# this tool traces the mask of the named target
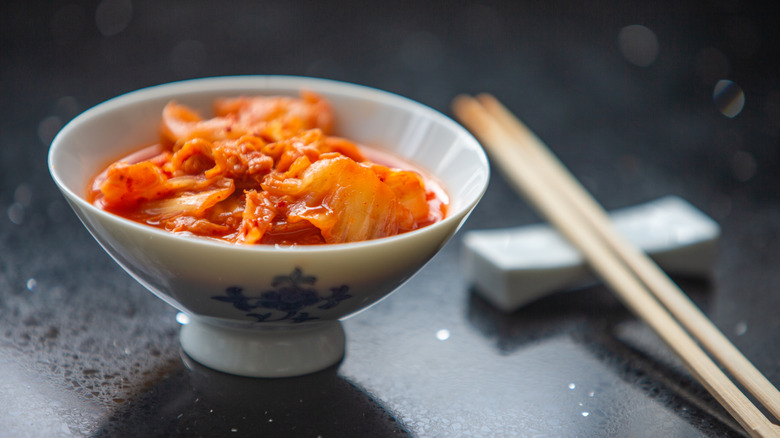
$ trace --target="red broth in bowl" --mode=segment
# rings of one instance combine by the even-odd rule
[[[172,232],[216,239],[241,244],[311,245],[363,241],[404,233],[435,223],[445,217],[448,203],[446,193],[433,178],[401,159],[333,135],[334,115],[328,102],[315,93],[302,92],[300,97],[270,96],[224,98],[214,101],[214,118],[204,118],[191,109],[171,101],[162,110],[160,142],[137,151],[111,164],[93,179],[89,191],[89,201],[100,208],[129,219]]]

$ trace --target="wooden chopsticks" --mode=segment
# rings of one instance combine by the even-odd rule
[[[507,179],[535,209],[580,251],[593,269],[630,310],[646,322],[679,357],[697,379],[753,437],[780,437],[780,426],[773,423],[754,405],[699,346],[699,343],[776,418],[780,420],[780,393],[718,329],[652,260],[622,237],[614,228],[605,211],[543,143],[493,96],[483,94],[476,97],[460,96],[453,101],[453,109],[457,118],[479,138]]]

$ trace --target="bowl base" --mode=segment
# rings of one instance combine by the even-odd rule
[[[343,357],[345,348],[345,336],[340,321],[330,321],[298,327],[249,329],[229,328],[206,323],[193,318],[188,324],[181,326],[180,339],[183,350],[194,360],[210,368],[230,374],[252,377],[289,377],[307,374],[324,369],[338,362]]]

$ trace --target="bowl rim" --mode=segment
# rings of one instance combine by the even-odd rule
[[[411,239],[416,235],[450,226],[453,221],[464,221],[486,192],[490,179],[490,168],[487,156],[477,139],[465,128],[446,115],[428,106],[398,94],[363,85],[323,78],[287,75],[234,75],[197,78],[158,84],[123,93],[93,106],[76,116],[59,131],[50,144],[47,160],[50,175],[68,201],[77,203],[81,210],[88,210],[105,220],[165,239],[173,239],[179,242],[189,242],[221,249],[229,248],[235,251],[244,251],[252,253],[278,252],[317,252],[379,245],[399,240]],[[173,233],[133,221],[98,208],[68,187],[57,170],[55,161],[70,133],[83,123],[102,114],[118,110],[125,106],[163,97],[167,95],[196,94],[243,89],[261,92],[265,89],[283,88],[302,89],[307,84],[316,84],[315,92],[330,93],[351,98],[370,99],[383,105],[400,106],[422,114],[443,125],[474,145],[481,167],[486,174],[482,187],[470,200],[438,222],[406,233],[358,242],[312,245],[239,245],[208,238]]]

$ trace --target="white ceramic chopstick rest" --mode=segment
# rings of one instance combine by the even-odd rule
[[[544,223],[507,229],[470,231],[463,236],[462,262],[466,279],[482,297],[504,312],[512,312],[527,304],[551,293],[581,286],[595,281],[580,254],[553,229]],[[691,276],[705,276],[711,273],[717,258],[717,242],[720,235],[720,227],[716,222],[684,200],[675,196],[668,196],[643,204],[614,211],[610,215],[616,228],[631,242],[650,255],[666,272]]]

